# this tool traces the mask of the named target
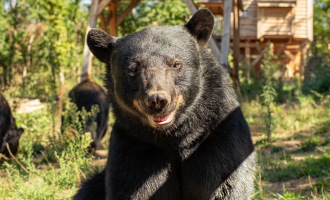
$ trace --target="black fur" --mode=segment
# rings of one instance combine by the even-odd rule
[[[100,149],[100,143],[106,132],[108,127],[109,105],[107,101],[106,95],[103,89],[97,84],[93,82],[88,79],[86,79],[73,88],[69,93],[69,97],[70,97],[72,102],[76,103],[78,110],[82,110],[83,106],[87,112],[90,112],[93,105],[98,105],[100,111],[97,115],[96,119],[97,127],[95,131],[92,125],[93,121],[90,119],[88,120],[86,126],[86,132],[90,132],[92,136],[93,142],[91,145],[92,149],[90,150],[92,151]]]
[[[116,120],[111,135],[108,160],[105,172],[105,187],[103,182],[92,179],[86,182],[73,199],[82,199],[93,194],[87,192],[94,188],[101,194],[105,188],[107,200],[128,199],[164,199],[168,200],[213,199],[248,199],[253,190],[253,181],[252,177],[255,164],[255,154],[248,126],[243,116],[234,92],[223,70],[217,63],[204,45],[212,33],[213,21],[213,15],[207,10],[203,9],[197,12],[185,26],[157,27],[148,27],[140,31],[121,38],[113,39],[100,30],[94,29],[89,35],[101,35],[103,39],[93,38],[94,43],[88,43],[92,53],[102,60],[107,64],[106,86],[108,91],[108,97],[113,109]],[[167,106],[156,112],[148,108],[150,102],[144,100],[156,93],[164,94],[168,100]],[[103,41],[116,41],[108,43],[111,55],[103,56]],[[174,115],[173,120],[160,125],[156,119]]]
[[[105,170],[101,171],[103,172],[98,173],[84,181],[81,186],[81,188],[76,195],[75,199],[84,200],[105,199],[106,195],[105,190]]]
[[[21,135],[24,131],[24,129],[22,128],[17,128],[16,123],[8,103],[2,94],[0,92],[0,153],[4,154],[5,156],[10,157],[10,155],[7,149],[6,144],[8,143],[10,151],[11,151],[13,155],[16,155],[17,151],[18,151],[19,141]]]

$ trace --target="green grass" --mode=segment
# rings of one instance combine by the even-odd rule
[[[271,142],[267,144],[263,131],[264,126],[263,121],[265,109],[258,101],[246,102],[241,103],[243,112],[247,121],[250,126],[253,136],[257,136],[255,143],[258,154],[258,167],[255,180],[256,186],[256,191],[252,199],[330,199],[330,141],[329,137],[330,125],[330,97],[323,97],[318,102],[309,97],[301,95],[298,101],[290,104],[274,105],[272,117],[275,123]],[[282,189],[274,189],[273,184],[280,186],[285,182],[293,182],[296,180],[303,180],[309,185],[300,191],[291,191],[283,185]],[[310,177],[314,182],[309,184]]]

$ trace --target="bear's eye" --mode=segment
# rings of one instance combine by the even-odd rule
[[[180,62],[175,62],[173,65],[174,68],[180,68],[181,66]]]
[[[131,76],[135,76],[135,74],[136,74],[138,70],[137,67],[132,67],[128,69],[128,74]]]

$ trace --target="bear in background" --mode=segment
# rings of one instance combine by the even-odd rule
[[[102,62],[106,64],[106,86],[108,95],[116,120],[111,133],[109,152],[106,169],[86,180],[73,199],[98,199],[116,200],[125,199],[188,200],[227,199],[237,200],[249,199],[254,187],[253,178],[255,163],[255,153],[248,126],[244,118],[234,92],[223,69],[218,64],[205,45],[211,36],[214,24],[213,14],[208,9],[202,9],[195,13],[188,23],[182,26],[157,26],[147,27],[140,31],[120,38],[112,37],[102,30],[93,29],[88,33],[87,42],[92,53]]]
[[[70,91],[68,95],[72,102],[76,104],[79,111],[81,111],[84,106],[87,112],[91,111],[92,106],[98,105],[100,110],[97,114],[95,121],[92,121],[92,119],[88,119],[85,132],[90,132],[93,140],[89,149],[91,154],[94,154],[95,150],[99,150],[101,147],[100,143],[102,139],[107,131],[108,126],[109,110],[109,104],[107,100],[106,94],[102,88],[102,87],[88,79],[86,79],[77,85]],[[93,126],[93,122],[97,122],[97,127],[96,130]],[[64,122],[62,116],[62,128]]]
[[[7,144],[8,143],[9,148],[12,154],[16,155],[19,145],[19,140],[24,130],[23,128],[17,128],[15,120],[13,116],[12,115],[11,109],[8,103],[2,94],[0,92],[0,153],[4,154],[5,156],[10,158],[10,155],[7,149],[6,143]]]

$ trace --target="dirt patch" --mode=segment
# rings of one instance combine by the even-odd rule
[[[311,196],[311,194],[309,190],[311,189],[313,184],[315,184],[318,178],[308,178],[305,177],[301,178],[292,180],[280,181],[273,183],[263,183],[264,188],[265,187],[267,187],[268,190],[275,194],[283,194],[283,188],[287,191],[298,193],[300,193],[304,196]]]
[[[299,140],[291,140],[287,141],[277,141],[272,144],[275,146],[280,147],[286,150],[286,151],[290,151],[291,152],[299,150],[299,146],[301,145],[301,141]]]
[[[19,101],[19,104],[16,109],[16,113],[20,114],[25,113],[33,112],[34,111],[45,108],[47,104],[41,103],[39,99],[32,99],[34,100],[28,99],[23,99]],[[9,103],[12,107],[14,104],[14,102],[13,101],[9,101]]]

